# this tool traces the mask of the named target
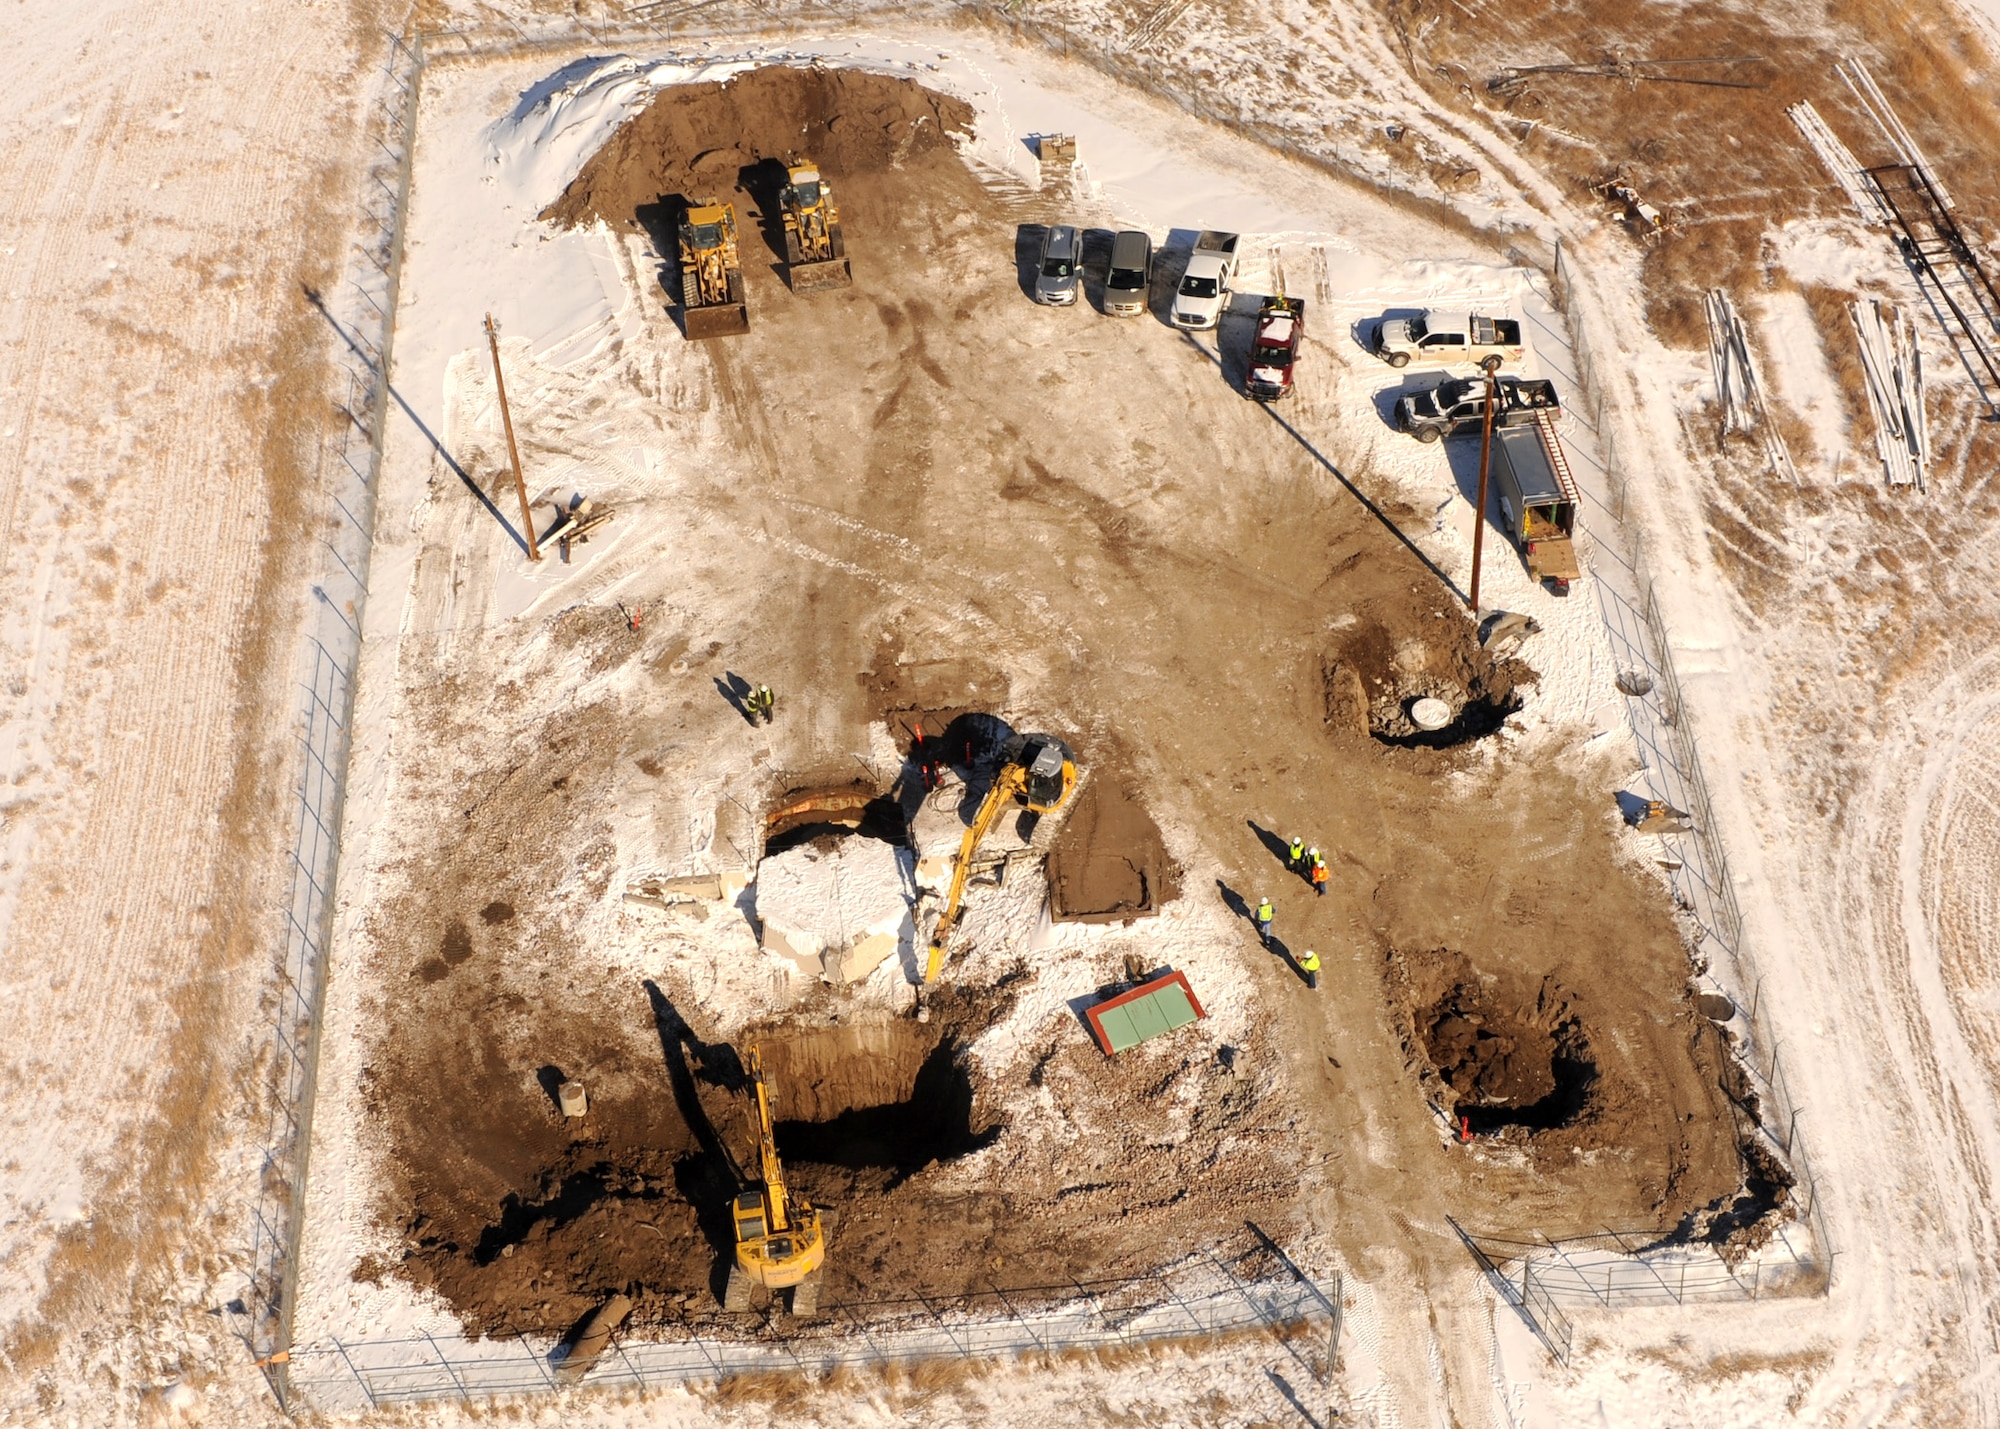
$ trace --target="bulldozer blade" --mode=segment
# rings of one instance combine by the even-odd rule
[[[819,291],[849,286],[852,281],[850,264],[844,257],[812,263],[794,263],[789,266],[789,277],[792,290],[796,293]]]
[[[684,313],[685,335],[690,341],[745,333],[750,329],[746,303],[734,303],[686,309]]]

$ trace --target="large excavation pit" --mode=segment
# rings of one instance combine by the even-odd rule
[[[1000,1217],[978,1213],[979,1195],[942,1194],[931,1186],[940,1170],[997,1142],[1005,1123],[982,1099],[964,1045],[965,1011],[943,998],[931,1023],[899,1019],[827,1026],[768,1025],[721,1044],[699,1038],[664,992],[649,984],[647,1013],[656,1028],[652,1065],[631,1082],[606,1081],[584,1119],[561,1119],[532,1076],[516,1079],[520,1136],[510,1145],[484,1144],[491,1169],[509,1168],[515,1188],[495,1201],[479,1201],[473,1186],[427,1179],[403,1225],[401,1261],[372,1256],[355,1274],[366,1281],[395,1273],[436,1292],[476,1334],[559,1333],[613,1291],[633,1297],[635,1324],[724,1321],[716,1293],[732,1250],[728,1198],[759,1174],[754,1112],[740,1052],[757,1044],[773,1101],[777,1141],[791,1191],[840,1213],[826,1285],[830,1302],[965,1292],[972,1269],[991,1260],[983,1246]],[[1005,1256],[1031,1279],[1060,1281],[1068,1264],[1059,1238],[1008,1235]]]

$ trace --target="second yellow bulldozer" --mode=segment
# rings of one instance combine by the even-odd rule
[[[807,292],[847,286],[853,281],[831,187],[810,160],[801,160],[788,166],[788,182],[779,198],[784,226],[789,281],[794,292]]]
[[[689,206],[683,215],[679,231],[684,331],[689,340],[748,332],[749,325],[733,205],[711,202]]]

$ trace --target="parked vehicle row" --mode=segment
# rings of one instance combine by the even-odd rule
[[[1110,316],[1134,316],[1144,313],[1149,301],[1153,251],[1151,237],[1142,231],[1126,230],[1114,235],[1105,286],[1103,311]],[[1078,301],[1082,268],[1082,231],[1074,225],[1053,225],[1044,234],[1034,290],[1035,301],[1044,305],[1071,306]]]

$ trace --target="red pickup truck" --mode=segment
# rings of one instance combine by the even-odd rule
[[[1245,385],[1248,395],[1262,401],[1278,400],[1291,391],[1296,359],[1303,336],[1304,300],[1274,296],[1263,301],[1251,350]]]

